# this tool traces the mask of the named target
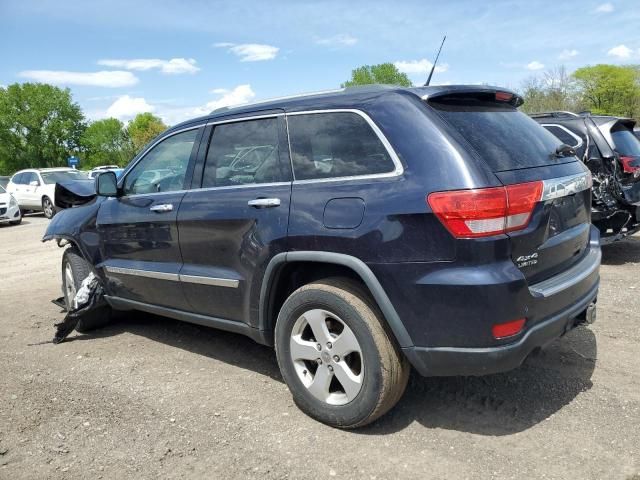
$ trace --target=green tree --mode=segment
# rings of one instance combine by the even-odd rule
[[[85,127],[83,114],[78,104],[73,101],[69,90],[45,84],[31,83],[16,84],[0,89],[0,173],[9,174],[20,169],[30,167],[49,167],[66,165],[66,158],[79,148],[79,140]]]
[[[520,91],[524,99],[524,104],[521,109],[528,113],[533,113],[555,111],[579,111],[584,110],[584,107],[576,87],[576,83],[572,76],[568,74],[564,66],[545,71],[542,75],[533,76],[525,80],[522,85]]]
[[[121,166],[125,166],[131,158],[131,148],[130,143],[122,122],[114,118],[109,118],[93,122],[86,129],[80,139],[82,153],[82,168],[90,168],[102,165],[110,165],[115,164]]]
[[[578,69],[573,74],[581,97],[585,104],[593,113],[626,116],[631,117],[640,116],[640,68],[636,66],[619,66],[603,64],[589,66]]]
[[[131,144],[133,155],[137,154],[148,142],[167,129],[167,126],[163,123],[161,119],[148,112],[137,115],[128,125],[126,131]]]
[[[376,65],[366,65],[352,70],[351,79],[341,84],[341,87],[347,87],[374,84],[383,84],[404,86],[407,87],[413,85],[406,74],[399,71],[395,65],[391,63],[384,63]]]

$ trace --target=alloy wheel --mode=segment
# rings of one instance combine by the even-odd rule
[[[290,354],[298,377],[302,383],[315,398],[331,405],[344,405],[354,400],[362,388],[365,368],[361,347],[354,333],[344,321],[331,312],[321,309],[313,309],[305,312],[297,319],[293,327],[290,339]]]

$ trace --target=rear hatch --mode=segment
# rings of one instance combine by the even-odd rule
[[[467,231],[466,238],[483,237],[499,234],[507,235],[510,240],[511,258],[531,284],[547,279],[567,269],[581,260],[587,252],[590,238],[591,176],[586,167],[554,136],[517,108],[522,102],[521,98],[510,92],[497,90],[489,91],[484,87],[478,92],[467,91],[430,96],[425,100],[442,118],[448,129],[464,145],[489,167],[504,186],[506,207],[502,214],[498,208],[493,215],[499,224],[486,220],[484,226],[476,220],[467,221],[467,227],[480,229],[475,233]],[[484,208],[481,203],[471,204],[470,212]],[[490,188],[478,191],[492,191],[499,196],[500,192]],[[455,211],[463,204],[452,204]],[[504,216],[504,226],[500,229],[500,222]]]

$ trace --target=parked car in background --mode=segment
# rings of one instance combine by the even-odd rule
[[[116,165],[109,166],[102,166],[96,167],[91,170],[86,174],[89,179],[93,179],[100,173],[106,171],[112,171],[116,173],[116,177],[119,177],[124,170]]]
[[[634,134],[635,121],[627,118],[563,112],[549,112],[531,115],[534,119],[566,145],[572,148],[592,172],[593,178],[592,222],[599,228],[603,244],[621,239],[640,230],[640,140]]]
[[[275,348],[279,367],[297,405],[310,416],[333,426],[355,428],[371,422],[393,407],[403,394],[412,365],[421,375],[482,375],[515,369],[531,354],[578,325],[594,319],[601,254],[597,229],[590,224],[591,173],[561,142],[518,109],[523,99],[511,91],[486,86],[442,86],[421,88],[375,87],[349,89],[232,108],[177,125],[163,133],[135,158],[118,181],[112,171],[99,174],[96,183],[98,198],[60,213],[50,224],[43,238],[71,244],[62,257],[62,284],[69,307],[81,283],[91,271],[100,278],[112,309],[135,309],[240,333]],[[84,332],[103,323],[108,316],[84,316],[77,328]]]
[[[51,218],[58,212],[58,207],[55,202],[55,184],[58,182],[65,182],[76,180],[87,179],[86,174],[70,168],[45,168],[41,169],[28,169],[22,170],[13,175],[7,186],[7,191],[13,195],[17,201],[22,211],[42,211],[47,218]]]
[[[11,177],[9,176],[0,176],[0,187],[6,188]]]
[[[22,215],[18,204],[14,197],[4,189],[4,187],[0,186],[0,223],[9,223],[13,225],[21,224],[22,219]]]

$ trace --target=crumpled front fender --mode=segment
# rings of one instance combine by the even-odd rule
[[[96,229],[96,218],[100,206],[105,199],[104,197],[96,197],[96,201],[77,207],[71,208],[58,212],[51,220],[46,230],[42,240],[43,242],[51,240],[65,240],[75,245],[83,256],[90,264],[94,265],[99,262],[99,236]]]

